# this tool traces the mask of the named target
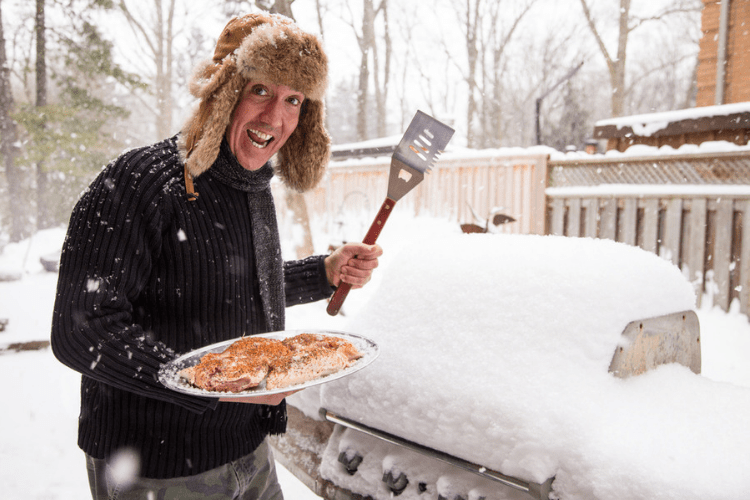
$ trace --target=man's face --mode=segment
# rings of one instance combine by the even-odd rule
[[[241,165],[248,170],[256,170],[262,167],[283,145],[297,126],[304,95],[286,86],[251,80],[246,86],[240,101],[236,107],[226,134],[229,146]]]

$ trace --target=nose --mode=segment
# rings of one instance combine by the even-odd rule
[[[281,127],[282,123],[283,103],[279,98],[275,98],[266,103],[261,114],[262,121],[275,128]]]

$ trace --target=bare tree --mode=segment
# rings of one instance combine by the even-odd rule
[[[477,110],[477,104],[476,97],[478,85],[476,79],[476,74],[479,57],[479,50],[478,45],[481,17],[479,12],[481,5],[481,0],[473,0],[465,0],[465,15],[463,19],[464,31],[466,41],[467,59],[467,71],[465,79],[468,86],[467,99],[467,146],[474,147],[476,143],[473,124]]]
[[[627,85],[626,76],[628,57],[628,43],[632,32],[648,23],[665,20],[675,15],[699,11],[701,7],[700,2],[689,0],[673,0],[657,14],[640,17],[631,13],[631,0],[619,0],[619,7],[617,19],[617,43],[614,53],[608,49],[601,35],[602,29],[598,27],[589,4],[591,0],[580,0],[581,4],[588,26],[607,65],[611,86],[611,113],[613,117],[621,116],[624,111],[626,97],[630,89]]]
[[[292,19],[294,18],[292,11],[292,5],[295,0],[224,0],[223,5],[226,13],[230,15],[237,15],[238,12],[247,12],[247,6],[270,13],[283,15]]]
[[[370,138],[370,124],[375,122],[375,134],[379,136],[386,135],[387,121],[387,113],[386,106],[390,74],[391,70],[392,44],[388,22],[388,0],[382,0],[376,5],[374,0],[362,0],[362,16],[360,22],[355,21],[355,15],[352,10],[351,4],[347,3],[349,17],[345,22],[351,26],[356,38],[360,54],[360,61],[357,92],[357,118],[356,122],[357,140],[361,141]],[[377,19],[382,16],[384,34],[382,38],[384,46],[384,55],[380,56],[377,32]],[[369,105],[371,97],[370,86],[372,81],[375,100],[375,116],[373,120],[369,111]],[[381,61],[384,65],[381,71]]]
[[[12,116],[14,108],[14,101],[11,87],[10,68],[7,57],[2,15],[2,0],[0,0],[0,132],[0,148],[3,158],[9,193],[20,193],[22,182],[22,173],[14,161],[19,153],[17,145],[18,132],[16,123]],[[10,241],[17,242],[23,238],[24,234],[23,207],[14,196],[7,196],[10,216]]]
[[[462,33],[465,41],[466,57],[464,80],[467,86],[466,129],[468,147],[477,147],[496,146],[499,142],[502,128],[499,123],[501,112],[502,81],[505,51],[521,22],[537,0],[454,0],[454,6],[461,20]],[[519,7],[518,12],[508,15],[513,11],[513,7]],[[481,132],[477,138],[477,130]]]
[[[153,64],[152,85],[156,101],[156,105],[154,110],[157,138],[166,137],[174,132],[172,126],[173,100],[173,45],[175,34],[174,20],[176,0],[154,0],[153,20],[149,23],[143,22],[132,6],[132,0],[120,0],[116,3]]]
[[[374,24],[375,14],[373,0],[363,0],[363,13],[361,27],[361,31],[357,36],[358,44],[361,55],[357,97],[357,138],[361,141],[368,138],[368,114],[367,107],[369,96],[370,71],[369,60],[370,54],[373,49],[374,35]]]
[[[41,110],[40,115],[42,119],[42,127],[46,126],[44,118],[45,114],[43,110],[47,105],[47,79],[46,56],[45,0],[36,0],[35,30],[36,40],[36,62],[35,66],[36,78],[36,107]],[[36,162],[37,196],[37,229],[46,229],[52,223],[48,208],[46,195],[47,189],[47,173],[45,169],[45,159],[40,159]]]
[[[317,20],[320,33],[321,37],[325,40],[325,35],[324,18],[326,14],[327,10],[324,4],[319,0],[315,0],[316,12]]]
[[[293,16],[291,8],[294,0],[275,0],[272,2],[260,0],[256,0],[256,4],[260,7],[264,5],[268,5],[268,11],[272,13],[277,13],[285,16],[293,19]]]
[[[627,59],[627,46],[630,33],[632,29],[629,25],[631,0],[620,0],[620,5],[618,23],[618,34],[616,52],[614,56],[610,54],[599,33],[586,0],[580,0],[589,27],[607,64],[612,88],[611,111],[612,116],[621,116],[623,111],[625,88],[625,71]]]
[[[393,76],[395,85],[389,85],[396,95],[400,113],[400,122],[396,124],[398,130],[404,130],[413,116],[415,105],[415,96],[420,96],[423,101],[424,110],[434,116],[440,116],[447,119],[446,112],[455,108],[456,85],[447,74],[455,64],[452,54],[444,43],[442,52],[435,50],[435,43],[428,45],[419,40],[418,34],[422,30],[424,22],[422,13],[423,7],[416,2],[412,3],[402,2],[394,17],[395,30],[399,35],[399,50],[393,52]],[[435,64],[438,60],[443,64]]]
[[[377,11],[382,15],[384,32],[383,37],[385,55],[383,59],[382,83],[380,80],[381,76],[380,66],[379,62],[381,58],[378,51],[378,46],[375,39],[372,41],[373,49],[374,80],[377,124],[377,128],[376,132],[378,137],[383,137],[387,135],[387,105],[389,84],[390,80],[392,52],[393,52],[388,13],[388,4],[387,0],[382,0]]]
[[[522,21],[537,0],[527,0],[525,4],[520,5],[520,12],[510,20],[510,25],[503,30],[495,28],[501,25],[501,15],[505,15],[505,4],[499,1],[490,4],[488,13],[492,29],[488,29],[487,39],[482,45],[483,59],[482,72],[483,90],[481,94],[482,98],[482,110],[481,117],[482,131],[481,146],[486,147],[497,147],[501,145],[503,128],[502,119],[502,96],[504,92],[503,76],[505,65],[505,54],[510,42]]]

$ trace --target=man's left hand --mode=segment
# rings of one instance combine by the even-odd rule
[[[373,271],[378,265],[378,258],[384,253],[379,245],[367,245],[363,243],[347,243],[337,249],[325,259],[326,274],[329,282],[332,286],[339,286],[342,282],[350,284],[354,289],[360,288],[370,281]]]

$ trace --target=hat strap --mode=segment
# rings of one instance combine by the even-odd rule
[[[184,171],[185,185],[187,194],[189,201],[195,201],[199,198],[199,193],[195,191],[192,175],[188,171],[186,164],[184,167]]]

